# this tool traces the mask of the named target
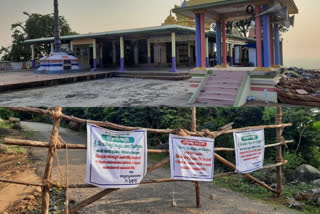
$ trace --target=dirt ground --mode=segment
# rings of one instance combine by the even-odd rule
[[[137,188],[120,190],[109,195],[80,211],[79,213],[118,213],[122,214],[145,213],[190,213],[239,214],[268,214],[272,213],[277,214],[283,214],[298,213],[283,207],[278,207],[256,200],[247,197],[240,193],[235,192],[204,182],[201,183],[201,191],[202,209],[196,209],[194,185],[190,182],[178,182],[176,183],[168,183],[141,185]],[[86,156],[85,151],[73,150],[69,152],[69,183],[84,183]],[[48,141],[52,126],[48,124],[26,122],[22,122],[23,129],[35,131],[32,140]],[[43,172],[47,149],[32,149],[30,155],[32,162],[32,168],[37,168],[37,174],[41,175],[42,171]],[[74,132],[68,129],[61,128],[61,135],[64,140],[69,143],[86,144],[86,137],[85,133]],[[96,188],[92,189],[73,189],[69,191],[69,199],[79,202],[102,190]],[[147,175],[145,179],[170,178],[170,170],[167,168],[160,168]],[[58,151],[61,166],[65,165],[65,151]],[[59,171],[55,163],[54,172],[54,178],[60,180]],[[172,208],[173,192],[177,206]],[[209,197],[213,192],[215,199],[210,201]],[[64,166],[61,171],[64,172]]]

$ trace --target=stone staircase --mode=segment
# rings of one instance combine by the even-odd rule
[[[213,71],[213,74],[209,76],[206,82],[201,89],[199,94],[196,99],[196,103],[204,104],[208,104],[218,106],[234,106],[236,99],[241,87],[243,80],[246,75],[246,71]]]

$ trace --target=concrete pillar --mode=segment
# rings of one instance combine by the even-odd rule
[[[173,32],[171,33],[172,47],[172,70],[171,68],[170,72],[176,72],[176,36],[175,32]]]
[[[147,41],[147,51],[148,65],[149,69],[151,66],[151,43],[149,38]]]
[[[200,20],[200,15],[198,12],[196,15],[195,13],[196,30],[196,67],[201,67],[201,30],[200,23],[201,25]]]
[[[34,46],[32,43],[31,48],[31,54],[32,66],[31,64],[32,69],[35,69],[35,53]]]
[[[50,45],[50,54],[54,52],[54,43],[51,42]]]
[[[125,69],[125,56],[124,43],[124,39],[122,35],[120,38],[120,71],[124,71]]]
[[[222,60],[221,53],[221,23],[218,19],[218,21],[216,21],[216,50],[217,48],[216,52],[218,53],[216,53],[217,61],[217,65],[221,65],[221,58]]]
[[[115,41],[112,41],[112,61],[113,65],[116,65],[117,60],[116,59],[117,55],[116,50],[116,46]]]
[[[70,49],[73,53],[74,52],[73,47],[73,41],[70,41]]]
[[[226,21],[224,20],[220,21],[222,22],[222,26],[221,24],[222,30],[222,47],[223,61],[222,59],[223,63],[222,62],[223,66],[227,66],[227,45],[226,40],[227,42],[226,29]]]
[[[103,68],[103,42],[100,42],[100,68]]]
[[[206,67],[209,68],[209,39],[210,38],[206,37]]]
[[[275,60],[275,64],[276,66],[280,66],[281,65],[280,54],[280,41],[279,30],[279,26],[278,24],[274,24],[274,44]]]
[[[205,32],[205,17],[204,13],[201,13],[200,16],[200,25],[201,33],[200,31],[201,43],[201,67],[206,67],[206,49]]]
[[[139,52],[138,45],[138,41],[135,41],[134,44],[134,64],[137,65],[139,64]]]
[[[191,43],[192,42],[188,41],[188,66],[191,66]]]
[[[96,45],[97,47],[96,39],[93,39],[93,66],[92,71],[96,71],[97,65],[96,58],[97,60],[97,50]]]
[[[273,35],[274,37],[273,27],[272,23],[270,23],[270,62],[271,66],[275,65],[274,60],[274,40]],[[269,21],[271,22],[271,20]]]
[[[270,19],[269,15],[264,15],[263,18],[263,54],[263,66],[266,67],[271,67],[271,63],[270,56],[271,56],[270,51]],[[268,8],[268,6],[266,6],[265,5],[264,10],[267,10]]]
[[[261,18],[262,17],[258,16],[256,18],[256,43],[257,61],[257,67],[263,67],[262,62],[262,52],[261,35]],[[260,7],[258,4],[255,8],[255,13],[256,15],[260,14]]]

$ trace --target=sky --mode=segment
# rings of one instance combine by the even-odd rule
[[[160,25],[169,14],[170,9],[176,4],[180,4],[182,0],[92,0],[88,1],[80,0],[59,0],[60,14],[66,17],[72,29],[79,33],[100,32],[111,30],[125,29]],[[318,22],[320,19],[320,0],[295,0],[300,12],[296,17],[294,28],[290,28],[289,32],[284,34],[284,57],[285,65],[320,69],[320,43],[318,38],[320,35],[320,28]],[[9,46],[11,43],[11,24],[19,21],[23,21],[27,18],[21,12],[49,14],[53,12],[53,0],[1,0],[0,7],[0,46]]]

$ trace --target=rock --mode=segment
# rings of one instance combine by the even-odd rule
[[[318,197],[316,202],[318,206],[319,204],[320,206],[320,197]]]
[[[320,186],[320,179],[316,179],[318,180],[314,180],[312,183],[317,186]]]
[[[287,203],[289,204],[289,208],[299,208],[303,209],[305,205],[305,203],[299,202],[297,201],[293,198],[288,198]]]
[[[307,181],[309,182],[318,179],[320,179],[320,171],[314,167],[310,165],[304,164],[296,168],[295,173],[295,179],[301,181]]]
[[[52,206],[54,207],[49,208],[49,212],[50,210],[52,212],[57,210],[58,209],[57,206]]]
[[[8,146],[1,144],[0,145],[0,153],[8,153]]]
[[[278,184],[274,183],[269,186],[273,189],[277,189],[277,185]]]
[[[14,123],[20,123],[20,119],[18,118],[10,117],[9,120],[9,122]]]
[[[19,123],[15,123],[13,127],[14,129],[18,130],[22,130],[21,124]]]
[[[296,92],[301,95],[308,95],[309,94],[306,90],[302,89],[297,89]]]
[[[76,122],[72,121],[71,120],[68,124],[68,128],[72,130],[77,131],[79,130],[80,124]]]

